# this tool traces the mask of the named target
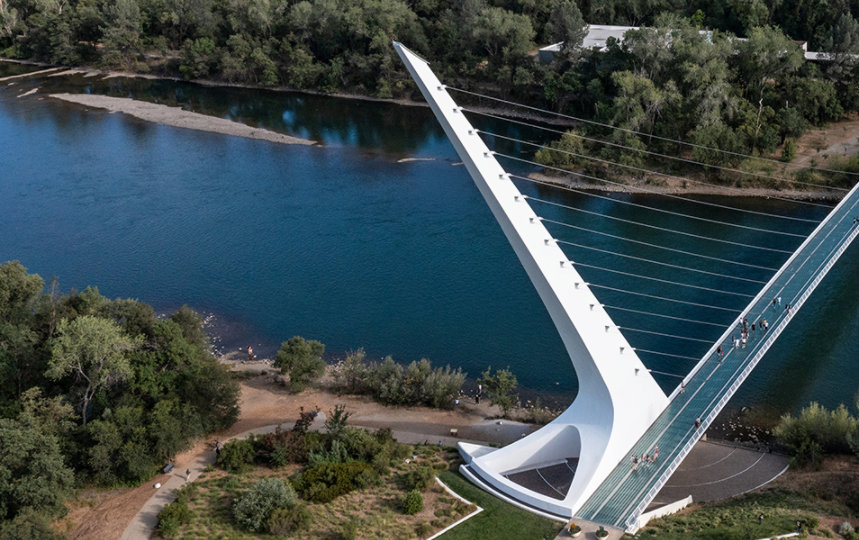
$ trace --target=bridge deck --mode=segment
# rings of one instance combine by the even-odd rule
[[[730,335],[722,336],[722,357],[713,351],[701,361],[681,392],[677,393],[667,408],[634,446],[627,458],[618,465],[577,513],[580,518],[625,528],[630,527],[654,497],[705,430],[805,301],[829,269],[859,232],[859,225],[856,221],[859,192],[855,187],[812,234],[744,311],[743,316],[748,318],[749,326],[754,322],[756,331],[750,331],[747,345],[734,348]],[[646,461],[633,468],[632,456],[652,455],[658,445],[658,457],[651,463]],[[769,322],[769,330],[763,331],[759,327],[762,320]],[[781,304],[773,305],[773,299],[781,297]],[[733,334],[739,338],[741,331],[735,327]]]

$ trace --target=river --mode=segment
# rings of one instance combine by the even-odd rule
[[[223,346],[235,349],[251,343],[261,354],[271,354],[282,341],[296,334],[322,341],[333,357],[362,346],[373,359],[389,354],[402,363],[428,356],[435,363],[461,367],[473,378],[488,366],[510,367],[530,392],[569,399],[577,384],[568,358],[542,304],[489,211],[428,109],[369,101],[233,88],[210,88],[179,82],[78,76],[35,77],[0,86],[0,260],[18,260],[47,279],[57,275],[64,290],[96,285],[105,296],[138,298],[166,311],[185,303],[222,321],[230,336]],[[754,406],[779,414],[796,411],[813,399],[828,406],[853,402],[859,376],[854,348],[859,341],[859,250],[850,248],[732,401],[730,407]],[[98,93],[145,99],[183,107],[318,141],[320,147],[291,146],[157,125],[47,99],[44,94],[61,91]],[[525,185],[523,191],[547,200],[629,218],[641,210],[599,199]],[[725,204],[819,220],[825,210],[775,201],[737,199]],[[629,337],[635,346],[698,357],[708,346],[645,335]],[[646,237],[626,226],[608,223],[602,229],[694,250],[701,241]],[[709,207],[704,216],[759,227],[767,219]],[[649,367],[668,373],[683,373],[693,362],[642,356]],[[686,204],[655,197],[615,195],[617,199],[675,209]],[[547,205],[541,215],[582,225],[594,221]],[[503,123],[481,121],[481,127],[520,138],[537,136]],[[779,257],[746,250],[741,260],[769,266],[781,264]],[[684,334],[687,329],[650,320],[619,323]],[[601,301],[642,309],[647,303],[598,292]],[[765,245],[790,249],[796,239],[764,234]],[[724,321],[717,316],[690,308],[671,312],[689,318]],[[590,245],[617,249],[617,240],[591,237]],[[558,237],[573,241],[582,236],[574,230],[552,229]],[[667,376],[656,379],[669,391],[678,379]],[[590,263],[611,266],[601,255],[587,254]],[[698,276],[698,283],[720,287],[719,279]],[[0,64],[0,78],[22,68]],[[693,334],[713,340],[721,333],[715,329]],[[656,222],[670,228],[675,218],[663,215]],[[739,229],[729,237],[745,242],[748,233]],[[787,224],[794,232],[808,232],[806,224]],[[729,257],[732,248],[720,246],[714,253]],[[730,307],[743,307],[745,299],[728,299]],[[611,277],[611,284],[631,285],[625,278]],[[523,150],[508,144],[502,151],[512,154]],[[39,85],[38,94],[16,97]],[[711,299],[701,291],[690,298]]]

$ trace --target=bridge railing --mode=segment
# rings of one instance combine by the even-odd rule
[[[627,532],[634,534],[643,524],[638,523],[639,518],[644,512],[647,507],[666,483],[708,428],[739,388],[792,319],[796,313],[859,233],[859,226],[854,226],[849,234],[844,237],[828,256],[825,264],[820,265],[814,273],[809,278],[803,288],[803,292],[792,304],[793,308],[786,315],[771,331],[747,364],[710,412],[703,420],[700,427],[695,430],[692,436],[673,459],[624,524]],[[703,360],[700,365],[704,364]]]

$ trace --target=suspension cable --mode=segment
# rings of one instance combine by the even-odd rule
[[[692,341],[704,343],[712,346],[713,341],[702,339],[676,335],[665,333],[641,329],[626,327],[618,326],[617,329],[656,335],[676,339]]]
[[[498,134],[484,130],[475,129],[476,132],[492,136],[504,140],[525,144],[539,148],[572,156],[641,172],[685,181],[690,181],[710,186],[715,185],[704,182],[644,168],[612,161],[596,157],[555,148],[542,144],[536,143]],[[727,206],[725,207],[733,210],[786,219],[790,219],[801,221],[818,222],[816,221],[803,219],[742,209]],[[832,205],[828,205],[793,199],[771,196],[770,198],[796,203],[800,203],[815,206],[827,208],[832,208]],[[733,188],[729,186],[717,186],[720,188],[725,188],[742,192],[740,188]],[[691,200],[684,197],[678,197],[687,200]]]
[[[748,244],[681,231],[674,230],[636,221],[603,214],[571,206],[526,195],[523,195],[524,198],[546,204],[571,210],[639,226],[695,238],[728,244],[742,247],[786,254],[792,254],[792,251],[778,249],[765,247],[752,244]],[[612,198],[567,188],[571,191],[617,202],[619,202]],[[542,182],[535,181],[537,184]]]
[[[648,368],[648,372],[651,373],[668,376],[674,377],[682,379],[685,378],[685,375],[681,375],[665,372],[649,369]],[[647,352],[649,351],[644,351]]]
[[[643,315],[659,317],[685,322],[714,326],[720,328],[725,328],[725,325],[716,323],[685,318],[656,313],[610,305],[605,304],[601,304],[603,308],[613,309],[630,312]]]
[[[571,246],[635,260],[654,264],[671,268],[689,271],[722,278],[750,282],[758,284],[766,284],[766,281],[757,280],[713,272],[673,264],[616,252],[563,240],[552,238],[555,242]]]
[[[517,161],[554,170],[581,177],[625,187],[629,187],[657,195],[681,200],[691,203],[717,207],[725,209],[734,209],[731,207],[682,197],[668,194],[664,194],[638,186],[632,186],[599,178],[584,174],[544,165],[530,160],[493,151],[492,154]],[[629,201],[614,200],[618,203],[646,209],[653,211],[700,221],[771,234],[776,234],[801,238],[805,238],[805,235],[731,223],[653,207]],[[817,224],[819,221],[796,218],[785,218],[781,219],[794,219]],[[741,212],[745,210],[736,210]],[[751,213],[757,212],[747,211]]]
[[[490,118],[562,135],[567,135],[587,141],[630,150],[658,157],[716,169],[741,174],[782,182],[838,191],[848,191],[847,189],[801,181],[738,169],[701,162],[686,158],[664,154],[644,149],[640,149],[617,143],[589,137],[567,131],[563,131],[493,114],[479,110],[462,107],[463,111]],[[705,185],[715,185],[703,181],[689,179],[691,181]],[[803,201],[796,200],[797,203],[803,203]],[[739,188],[731,188],[739,190],[743,191]],[[794,199],[784,199],[790,201]]]
[[[771,271],[777,271],[777,268],[767,267],[720,258],[668,247],[629,238],[582,227],[575,225],[547,218],[539,217],[541,221],[575,229],[611,238],[630,242],[645,246],[677,253],[685,255],[699,257],[704,259],[733,264],[756,269]]]
[[[712,292],[722,294],[738,296],[748,298],[754,298],[754,295],[734,292],[677,282],[654,277],[631,273],[574,261],[570,261],[576,266],[594,269],[642,279],[650,280],[662,283]]]
[[[697,361],[701,360],[699,358],[674,354],[656,351],[646,349],[638,348],[632,348],[637,352],[642,352],[659,355],[690,360]]]
[[[445,89],[448,89],[478,97],[492,100],[516,107],[525,108],[543,114],[547,114],[579,122],[620,131],[672,143],[679,144],[701,149],[749,159],[754,159],[783,166],[799,166],[795,164],[783,163],[773,159],[760,157],[707,146],[656,135],[640,132],[633,130],[591,120],[572,116],[510,101],[446,85],[443,85]],[[816,170],[854,175],[859,175],[859,173],[821,168]]]
[[[585,283],[590,287],[594,287],[621,293],[661,300],[677,303],[707,308],[735,313],[741,313],[741,310],[686,301],[655,295],[622,289],[590,282]]]

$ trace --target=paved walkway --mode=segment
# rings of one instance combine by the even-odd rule
[[[668,406],[632,448],[628,457],[622,460],[577,513],[582,518],[623,528],[644,510],[654,498],[706,429],[793,317],[841,254],[859,233],[856,218],[859,213],[859,185],[857,185],[807,239],[741,315],[757,327],[757,331],[749,331],[747,346],[733,347],[730,330],[718,344],[724,351],[723,355],[711,350],[685,380],[684,391],[674,395]],[[647,466],[633,467],[632,456],[650,456],[659,448],[658,460]],[[760,324],[766,318],[769,330],[761,331]],[[733,328],[734,337],[739,337],[741,328]]]
[[[699,441],[651,504],[647,511],[681,500],[691,495],[694,502],[702,502],[720,500],[743,494],[767,484],[787,470],[789,460],[786,456],[753,450],[716,442]],[[579,539],[591,539],[596,538],[594,533],[600,526],[596,523],[577,519],[573,521],[583,529]],[[608,540],[620,539],[623,534],[623,529],[607,527],[609,533]],[[563,531],[556,539],[567,539],[571,536]]]
[[[191,471],[189,476],[186,480],[186,471],[171,470],[171,476],[154,493],[130,522],[121,536],[121,540],[146,540],[152,536],[158,521],[158,515],[165,506],[176,499],[175,491],[183,486],[186,482],[195,480],[207,466],[215,462],[215,449],[208,449],[195,457],[190,465],[185,468]],[[487,420],[468,428],[457,434],[476,438],[461,438],[457,436],[440,436],[436,434],[421,433],[399,429],[392,430],[392,434],[397,441],[408,444],[419,444],[426,442],[433,444],[441,443],[446,446],[454,446],[461,441],[485,445],[496,444],[503,445],[518,439],[535,430],[537,426],[510,421]],[[252,434],[272,433],[279,424],[274,424],[240,433],[223,441],[245,438]],[[320,430],[325,419],[323,415],[311,426],[311,430]],[[351,427],[371,429],[378,429],[378,426],[363,426],[350,424]]]

